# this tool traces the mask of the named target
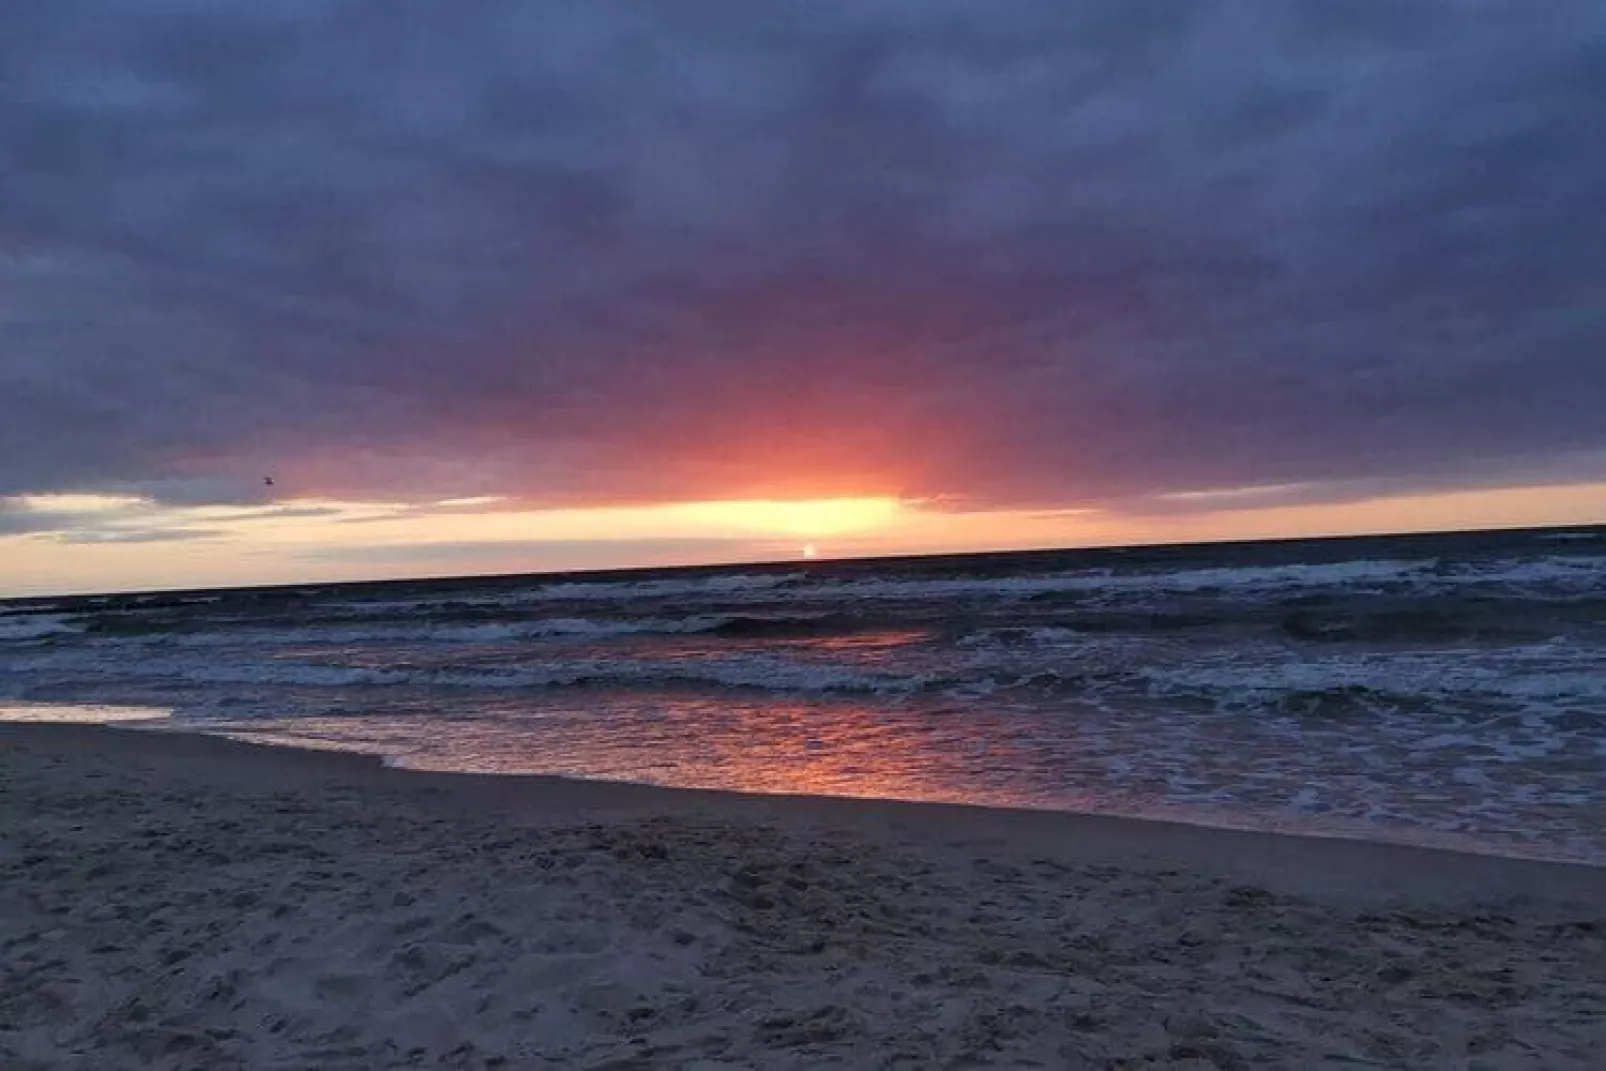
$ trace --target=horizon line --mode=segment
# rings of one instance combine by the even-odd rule
[[[903,562],[1084,552],[1127,552],[1148,550],[1345,542],[1385,539],[1428,539],[1433,537],[1588,531],[1606,536],[1606,520],[1584,523],[1536,525],[1502,525],[1468,528],[1431,528],[1244,538],[1163,540],[1137,543],[1094,543],[1075,545],[841,556],[836,557],[739,560],[650,566],[613,566],[594,569],[483,573],[454,573],[413,576],[196,587],[168,587],[64,592],[0,597],[0,606],[16,606],[53,600],[106,598],[135,599],[144,597],[202,595],[224,592],[283,592],[306,588],[351,588],[397,584],[492,583],[528,579],[565,579],[620,578],[632,575],[709,572],[738,568],[770,569],[797,568],[816,570],[834,565],[874,562]]]

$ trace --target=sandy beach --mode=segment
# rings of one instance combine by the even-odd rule
[[[267,748],[207,737],[86,727],[2,725],[0,736],[0,1065],[8,1069],[501,1067],[1271,1067],[1596,1068],[1606,1041],[1606,871],[1347,842],[1289,838],[1048,813],[679,791],[544,779],[404,773],[359,756]]]

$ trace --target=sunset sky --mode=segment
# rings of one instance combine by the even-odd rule
[[[812,546],[821,556],[1606,521],[1606,6],[1589,0],[1198,0],[809,0],[366,2],[359,0],[0,0],[0,595],[791,558]]]

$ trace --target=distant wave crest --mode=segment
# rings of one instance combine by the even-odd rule
[[[69,621],[63,616],[35,614],[0,617],[0,643],[35,641],[54,637],[75,635],[83,631],[82,627]]]

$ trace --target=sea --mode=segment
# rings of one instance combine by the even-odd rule
[[[15,600],[0,604],[0,719],[108,722],[374,754],[416,769],[551,775],[757,792],[888,798],[1121,815],[1315,836],[1348,837],[1606,865],[1606,528],[988,554]]]

